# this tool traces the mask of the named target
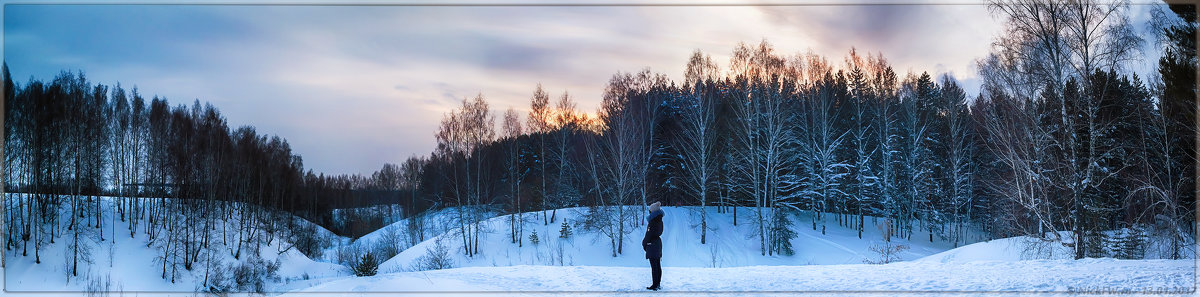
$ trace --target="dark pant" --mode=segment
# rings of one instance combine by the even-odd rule
[[[649,260],[652,272],[653,283],[651,287],[655,287],[655,288],[659,287],[660,282],[662,273],[661,268],[661,258],[650,258]]]

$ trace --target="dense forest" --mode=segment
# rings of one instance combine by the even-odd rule
[[[334,210],[375,205],[398,206],[417,233],[424,213],[437,208],[461,207],[455,222],[465,255],[477,253],[483,209],[512,214],[511,242],[522,245],[527,235],[517,220],[555,224],[557,208],[590,206],[585,229],[610,237],[613,256],[625,252],[624,237],[644,224],[643,207],[657,200],[672,206],[704,206],[735,213],[735,224],[753,224],[762,255],[791,254],[795,228],[823,229],[830,223],[864,230],[866,216],[889,218],[898,235],[910,239],[916,229],[961,245],[968,231],[977,229],[995,238],[1026,235],[1073,247],[1077,257],[1145,258],[1148,242],[1168,245],[1167,258],[1186,258],[1195,233],[1196,21],[1194,6],[1174,6],[1157,16],[1183,19],[1162,24],[1159,39],[1146,41],[1134,34],[1123,3],[996,1],[988,7],[1005,20],[1005,33],[997,37],[991,54],[978,60],[980,93],[968,95],[953,76],[895,72],[883,54],[850,51],[839,61],[812,53],[785,54],[767,41],[735,45],[726,70],[699,49],[689,56],[681,82],[647,70],[612,75],[594,117],[578,109],[571,93],[553,96],[539,84],[532,91],[528,112],[493,111],[483,93],[463,100],[461,106],[447,113],[435,133],[437,148],[427,156],[415,156],[369,175],[328,176],[304,169],[302,158],[279,136],[260,135],[251,125],[232,128],[215,106],[199,102],[173,106],[164,98],[143,96],[138,90],[89,82],[84,74],[64,72],[47,82],[14,83],[4,65],[4,248],[37,257],[42,245],[64,236],[103,238],[143,232],[174,261],[190,270],[213,238],[201,230],[221,221],[240,226],[226,245],[240,248],[277,232],[292,234],[297,248],[311,256],[326,245],[279,217],[293,214],[350,237],[367,233],[383,223],[377,218],[352,218],[349,225],[335,221]],[[1130,70],[1145,42],[1156,42],[1161,53],[1156,75],[1144,79]],[[131,222],[129,230],[110,230],[100,215],[100,196],[114,197],[117,219]],[[794,227],[788,217],[801,210],[815,213],[810,222]],[[701,216],[699,244],[705,244],[706,220]],[[71,216],[60,216],[58,209],[70,205]]]

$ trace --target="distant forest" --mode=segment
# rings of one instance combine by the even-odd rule
[[[346,236],[359,236],[383,224],[379,218],[352,218],[349,225],[335,222],[333,210],[378,205],[396,205],[415,226],[429,210],[461,206],[457,224],[464,254],[476,254],[483,209],[498,210],[516,220],[556,221],[555,208],[590,206],[587,228],[610,237],[614,255],[624,252],[624,236],[643,225],[644,206],[658,200],[669,206],[706,206],[737,213],[735,224],[753,224],[763,255],[790,254],[795,228],[823,229],[827,224],[873,229],[864,216],[889,218],[899,236],[910,239],[918,229],[960,245],[969,230],[980,230],[994,238],[1027,235],[1073,246],[1077,257],[1144,258],[1148,242],[1170,245],[1169,258],[1186,258],[1194,241],[1196,166],[1196,18],[1194,5],[1174,5],[1154,18],[1180,17],[1182,21],[1161,24],[1158,40],[1145,40],[1133,33],[1126,3],[995,1],[988,8],[1005,20],[1005,32],[996,38],[991,55],[978,59],[981,92],[967,95],[954,77],[895,72],[883,55],[850,51],[839,61],[811,53],[784,54],[767,41],[735,45],[726,70],[698,49],[690,55],[682,82],[647,70],[612,75],[594,118],[579,110],[572,94],[551,95],[540,84],[533,90],[528,113],[492,111],[484,94],[464,99],[461,106],[447,113],[435,134],[438,146],[431,154],[385,165],[374,174],[329,176],[303,168],[303,160],[282,137],[258,134],[252,126],[231,127],[215,106],[198,101],[172,106],[165,97],[146,98],[138,89],[90,83],[83,73],[64,72],[47,82],[34,79],[16,85],[4,65],[4,156],[5,248],[35,254],[44,240],[54,241],[62,221],[86,217],[99,238],[137,232],[179,234],[159,238],[183,247],[184,258],[209,240],[186,236],[213,218],[259,222],[244,229],[247,243],[259,232],[290,228],[274,218],[294,214]],[[102,216],[58,216],[59,208],[69,204],[73,212],[100,211],[99,196],[117,197],[112,205],[131,229],[105,232]],[[1160,45],[1157,75],[1145,79],[1129,70],[1147,41]],[[794,227],[788,217],[800,210],[815,212],[812,221]],[[520,245],[528,233],[512,223],[511,240]],[[260,206],[222,213],[227,202]],[[322,247],[312,242],[297,247],[310,256]],[[699,244],[706,243],[707,221],[701,214]]]

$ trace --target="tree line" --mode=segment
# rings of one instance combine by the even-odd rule
[[[147,246],[158,246],[164,278],[173,277],[179,269],[189,270],[213,250],[218,239],[234,258],[241,258],[247,248],[255,251],[281,233],[294,237],[299,249],[310,256],[319,255],[321,246],[310,232],[302,232],[289,217],[293,214],[347,236],[357,236],[372,231],[363,223],[335,224],[331,210],[395,202],[398,190],[400,168],[389,165],[373,176],[327,176],[304,170],[301,156],[294,154],[285,138],[259,134],[252,126],[231,127],[215,106],[194,101],[191,105],[170,105],[167,99],[154,96],[148,100],[138,89],[91,83],[83,73],[62,72],[49,82],[32,79],[24,85],[15,84],[4,64],[5,116],[5,171],[5,250],[19,249],[21,256],[32,256],[40,264],[42,247],[66,236],[72,256],[72,274],[78,274],[78,262],[91,262],[88,247],[116,236],[147,236]],[[116,230],[116,221],[126,222],[127,230]],[[100,196],[115,197],[107,205]]]
[[[502,206],[510,216],[512,243],[522,243],[524,211],[545,224],[553,223],[557,207],[591,206],[583,226],[608,236],[614,256],[623,252],[624,235],[641,223],[640,205],[659,200],[669,205],[715,206],[722,212],[748,207],[762,254],[790,253],[794,230],[788,217],[798,211],[814,212],[809,227],[817,230],[834,223],[863,231],[866,216],[888,218],[897,236],[910,239],[917,229],[959,245],[973,228],[996,238],[1023,235],[1071,247],[1077,257],[1144,258],[1153,243],[1159,257],[1186,258],[1188,242],[1194,242],[1195,89],[1194,14],[1189,6],[1170,6],[1182,21],[1162,25],[1158,74],[1146,80],[1129,70],[1145,40],[1133,34],[1126,2],[993,2],[988,7],[1005,21],[1006,32],[997,37],[991,54],[979,60],[981,93],[968,96],[953,77],[895,73],[881,54],[861,54],[852,49],[840,63],[812,53],[784,55],[767,42],[734,47],[728,70],[722,72],[707,54],[697,51],[689,58],[682,83],[648,71],[614,74],[593,117],[578,110],[570,94],[564,92],[550,108],[550,96],[539,84],[532,94],[525,128],[512,108],[503,113],[501,135],[497,135],[496,120],[482,93],[446,115],[438,132],[438,147],[429,161],[440,165],[424,173],[444,177],[442,187],[422,187],[443,206]],[[477,253],[479,216],[469,211],[461,215],[463,253]],[[699,212],[700,244],[708,234],[706,212]]]

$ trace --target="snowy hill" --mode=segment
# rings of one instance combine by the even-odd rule
[[[733,227],[731,214],[709,213],[711,227],[708,245],[699,245],[696,219],[698,207],[665,207],[663,242],[665,252],[663,287],[667,292],[814,292],[866,292],[866,296],[893,296],[887,291],[964,292],[1040,292],[1072,297],[1079,292],[1122,293],[1174,293],[1195,292],[1196,264],[1193,260],[1136,260],[1098,259],[1070,260],[1068,250],[1058,245],[1031,245],[1031,239],[1023,237],[1000,239],[949,249],[946,242],[896,240],[914,247],[901,256],[906,261],[880,265],[861,263],[861,257],[870,257],[869,246],[877,241],[879,231],[869,228],[861,240],[853,229],[828,225],[824,235],[809,228],[797,228],[799,235],[794,241],[796,256],[762,256],[752,235],[754,227],[745,216]],[[409,249],[384,263],[376,277],[339,277],[285,296],[319,293],[373,292],[504,292],[510,294],[525,292],[590,292],[622,294],[644,291],[651,275],[638,246],[643,231],[639,228],[628,233],[624,255],[610,257],[607,239],[575,230],[573,239],[558,239],[560,224],[543,225],[540,219],[527,222],[525,227],[538,232],[543,243],[519,247],[509,242],[506,215],[483,222],[486,233],[481,235],[482,253],[471,259],[464,256],[454,230]],[[456,268],[412,272],[409,263],[425,254],[440,238]],[[571,224],[582,218],[586,208],[562,209],[557,214]],[[1043,247],[1040,255],[1028,255],[1031,246]],[[807,214],[800,214],[796,223],[808,222]],[[915,234],[913,238],[928,238],[926,234]]]
[[[333,235],[324,230],[327,237],[331,239],[333,245],[322,252],[321,259],[336,262],[339,256],[339,252],[344,253],[348,250],[357,252],[370,251],[377,251],[386,247],[383,245],[393,245],[397,249],[405,249],[421,241],[409,238],[408,225],[414,218],[403,218],[362,236],[356,239]],[[453,227],[449,223],[452,219],[457,217],[457,212],[461,210],[457,206],[430,211],[422,215],[424,233],[427,238],[448,232]],[[486,211],[482,214],[487,217],[494,216],[495,211]]]
[[[231,254],[233,247],[224,245],[218,238],[220,230],[233,229],[234,222],[220,222],[213,232],[214,258],[212,268],[206,270],[205,261],[197,262],[191,271],[174,266],[177,274],[172,282],[170,274],[164,280],[160,258],[164,252],[155,244],[150,243],[147,234],[140,229],[131,238],[128,223],[115,219],[111,199],[101,197],[106,241],[81,240],[81,246],[86,248],[89,260],[80,262],[79,276],[69,274],[73,255],[69,236],[62,236],[53,243],[46,242],[39,251],[41,263],[35,263],[34,246],[30,244],[27,256],[22,256],[20,248],[3,252],[7,264],[4,270],[5,290],[12,292],[81,292],[95,290],[124,291],[191,292],[203,289],[206,276],[211,283],[218,273],[228,280],[236,267],[252,258],[261,260],[260,264],[277,266],[273,279],[263,279],[264,291],[283,291],[315,284],[315,279],[348,275],[347,267],[337,264],[312,260],[293,247],[276,233],[270,243],[257,248],[245,247],[240,259],[234,259]],[[295,217],[286,217],[299,226],[311,223]],[[69,205],[62,208],[62,216],[70,216]],[[323,229],[313,228],[326,236],[333,236]],[[93,228],[81,222],[82,228]]]
[[[959,263],[977,261],[1011,261],[1034,260],[1070,260],[1075,258],[1074,248],[1068,245],[1072,242],[1073,234],[1068,231],[1059,231],[1056,238],[1061,238],[1062,242],[1046,240],[1028,236],[1010,237],[975,243],[915,260],[919,262],[928,262]],[[1171,259],[1167,243],[1155,242],[1151,241],[1146,243],[1144,247],[1146,251],[1142,259],[1150,260],[1157,259]],[[1189,259],[1194,258],[1191,251],[1195,248],[1184,246],[1181,258]],[[1102,232],[1110,236],[1114,236],[1128,230],[1110,230]],[[1107,246],[1104,249],[1114,249],[1119,247]],[[1053,234],[1047,233],[1048,237]]]
[[[917,262],[960,263],[978,261],[1011,261],[1034,260],[1068,260],[1073,259],[1074,253],[1072,249],[1059,243],[1041,241],[1031,237],[1022,236],[1018,237],[1005,238],[976,243],[968,245],[915,260]],[[1065,231],[1063,237],[1068,238]]]
[[[448,232],[453,226],[449,222],[458,216],[458,212],[463,210],[457,207],[450,207],[430,211],[424,214],[421,219],[425,222],[424,227],[426,236],[432,236]],[[354,245],[370,246],[370,243],[378,242],[389,236],[393,236],[392,232],[402,232],[407,226],[413,218],[404,218],[398,220],[394,223],[367,234],[353,241]],[[491,210],[485,210],[480,214],[485,217],[494,217],[496,212]],[[406,234],[399,234],[403,238]]]
[[[708,208],[709,228],[706,244],[699,244],[699,207],[664,207],[664,267],[730,267],[764,265],[858,264],[880,257],[869,248],[881,240],[880,231],[872,226],[874,219],[869,216],[862,240],[858,238],[857,231],[851,228],[839,226],[830,219],[824,233],[812,229],[809,214],[804,213],[792,218],[798,235],[791,241],[796,253],[790,256],[778,255],[764,256],[760,251],[751,208],[741,208],[738,213],[738,225],[734,227],[732,213],[718,213],[714,207]],[[644,226],[633,226],[625,236],[623,253],[613,258],[609,239],[600,234],[578,230],[587,208],[559,209],[557,215],[560,220],[544,226],[541,219],[526,221],[523,247],[511,242],[509,235],[509,219],[508,215],[492,218],[482,223],[484,232],[480,235],[481,253],[469,258],[463,252],[461,239],[454,230],[416,245],[385,261],[380,267],[381,273],[413,270],[413,262],[423,256],[441,240],[443,245],[450,250],[449,255],[454,267],[531,265],[568,265],[641,267],[647,264],[639,244],[644,233]],[[929,243],[927,233],[917,232],[911,240],[893,239],[896,243],[910,245],[910,249],[900,253],[901,260],[911,260],[949,250],[953,244],[936,239]],[[567,221],[574,235],[568,239],[559,238],[562,219]],[[528,237],[535,230],[542,242],[536,245],[529,242]],[[533,218],[533,213],[526,213],[526,219]]]

